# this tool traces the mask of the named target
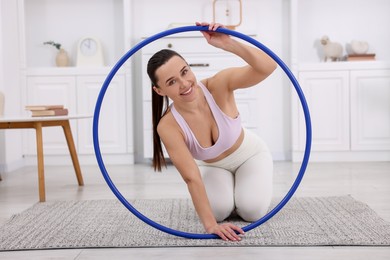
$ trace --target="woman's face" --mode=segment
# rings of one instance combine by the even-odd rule
[[[181,99],[185,101],[190,101],[194,99],[197,86],[196,82],[196,78],[188,64],[179,56],[174,56],[170,59],[163,65],[156,70],[156,78],[159,80],[156,82],[158,86],[154,86],[153,88],[158,94],[163,96],[167,96],[174,101]]]

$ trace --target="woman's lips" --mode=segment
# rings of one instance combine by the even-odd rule
[[[188,90],[180,94],[183,95],[187,95],[191,94],[191,93],[193,89],[193,87],[190,87]]]

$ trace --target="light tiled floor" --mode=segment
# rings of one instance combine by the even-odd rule
[[[0,259],[152,259],[241,259],[386,259],[390,259],[390,247],[353,247],[241,247],[217,248],[213,247],[203,248],[150,248],[47,250],[8,252],[0,252]],[[390,222],[390,162],[368,163],[310,163],[303,180],[295,196],[333,196],[350,194],[355,198],[368,204],[383,218]],[[155,173],[148,165],[134,165],[130,166],[106,166],[116,187],[127,197],[138,198],[159,198],[188,197],[188,193],[184,184],[177,172],[171,167],[163,173]],[[78,187],[72,167],[68,166],[59,167],[47,166],[45,170],[46,178],[46,200],[73,200],[116,199],[106,184],[98,168],[94,166],[82,166],[85,187]],[[26,167],[14,172],[2,174],[3,179],[0,183],[0,225],[13,215],[26,209],[38,201],[36,167]],[[294,180],[300,165],[287,162],[275,162],[275,196],[284,196]]]

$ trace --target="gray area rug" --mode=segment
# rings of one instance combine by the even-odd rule
[[[383,220],[365,204],[358,201],[349,196],[341,197],[293,198],[279,213],[262,225],[246,233],[242,241],[238,242],[226,242],[219,239],[197,240],[178,237],[157,230],[141,221],[125,208],[119,201],[113,200],[78,201],[60,201],[39,203],[19,214],[14,216],[0,228],[0,251],[13,250],[83,248],[158,247],[177,247],[240,246],[326,246],[353,245],[390,246],[390,223]],[[178,230],[194,233],[204,233],[203,227],[198,219],[190,200],[182,199],[166,199],[164,200],[135,200],[131,202],[134,207],[148,217],[165,226]],[[244,226],[249,224],[236,219],[232,219],[237,225]]]

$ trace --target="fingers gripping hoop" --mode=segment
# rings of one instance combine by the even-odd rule
[[[105,180],[115,195],[126,208],[142,221],[151,226],[161,231],[177,236],[194,239],[209,239],[220,238],[216,235],[212,234],[201,234],[184,232],[172,229],[155,222],[145,216],[132,206],[124,197],[116,187],[112,181],[105,167],[100,150],[99,141],[99,133],[98,129],[100,112],[105,93],[112,79],[123,64],[134,54],[139,50],[150,43],[166,36],[174,34],[192,31],[208,31],[208,26],[184,26],[167,30],[145,39],[136,45],[125,54],[115,65],[110,72],[105,80],[98,96],[95,108],[93,122],[93,140],[96,158],[101,171]],[[300,101],[304,114],[306,126],[306,142],[304,154],[301,166],[298,174],[290,189],[282,200],[270,211],[264,216],[258,220],[242,228],[246,232],[259,226],[271,218],[282,209],[291,198],[297,189],[303,177],[309,160],[311,145],[312,133],[310,115],[306,100],[297,80],[289,69],[280,58],[264,45],[250,37],[238,32],[223,28],[218,28],[217,32],[227,34],[241,39],[257,47],[269,55],[284,71],[289,78],[295,89]]]

